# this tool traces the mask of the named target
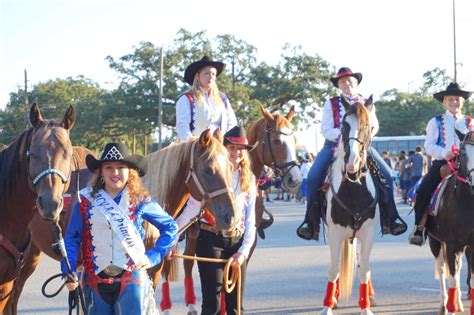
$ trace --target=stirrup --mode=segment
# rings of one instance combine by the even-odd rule
[[[408,239],[409,240],[409,244],[413,245],[422,246],[426,241],[426,228],[424,227],[423,226],[420,230],[420,226],[416,225],[414,228],[413,232],[410,235]],[[422,232],[420,233],[414,234],[418,231]]]

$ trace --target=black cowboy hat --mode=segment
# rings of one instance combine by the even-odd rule
[[[222,62],[217,61],[213,61],[212,59],[207,56],[204,56],[201,60],[191,63],[185,70],[184,76],[184,80],[189,84],[192,85],[194,80],[194,77],[197,71],[202,68],[206,66],[211,66],[217,69],[217,76],[219,76],[224,69],[226,65]]]
[[[348,67],[341,67],[338,71],[335,77],[331,77],[330,79],[334,86],[338,88],[338,80],[342,77],[348,76],[352,76],[356,78],[358,82],[359,85],[362,80],[362,74],[357,72],[358,73],[353,73],[351,69]]]
[[[433,97],[438,100],[438,101],[443,102],[445,96],[459,96],[464,98],[465,99],[469,98],[471,96],[472,92],[464,91],[460,89],[459,84],[454,82],[449,84],[445,91],[442,91],[434,94]]]
[[[244,147],[249,151],[253,150],[258,144],[258,142],[253,145],[249,145],[245,129],[241,127],[237,126],[236,126],[231,129],[225,133],[224,138],[224,146],[230,144],[239,145]]]
[[[142,156],[138,155],[130,155],[126,146],[124,143],[110,143],[106,144],[100,159],[97,159],[89,153],[86,157],[86,164],[89,170],[93,172],[101,166],[105,162],[109,162],[116,161],[125,163],[131,167],[137,170],[140,176],[144,176],[147,171],[147,163],[146,159]]]

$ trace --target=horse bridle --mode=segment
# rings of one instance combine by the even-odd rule
[[[370,146],[370,137],[367,137],[367,135],[364,135],[364,139],[362,140],[361,140],[357,137],[348,137],[347,139],[343,140],[344,152],[346,155],[346,150],[349,146],[350,141],[352,140],[357,142],[360,144],[361,148],[359,155],[362,156],[364,151],[367,152]],[[362,172],[362,167],[359,168],[356,174],[356,178],[354,179],[350,178],[349,174],[347,172],[345,164],[347,163],[348,157],[344,156],[344,162],[345,162],[343,171],[344,179],[349,181],[355,183],[361,184],[361,178],[366,176],[367,172],[367,170],[366,163],[362,163],[365,164],[362,166],[366,169]],[[345,119],[346,115],[344,115],[343,121],[345,121]],[[369,139],[369,141],[366,140]]]
[[[185,182],[188,186],[191,178],[195,181],[194,182],[202,196],[201,203],[202,205],[207,201],[220,195],[230,193],[228,194],[233,194],[233,190],[228,187],[223,188],[212,192],[208,192],[204,189],[197,176],[194,169],[194,153],[197,141],[192,143],[190,155],[190,166],[188,174],[186,178]]]
[[[294,167],[298,165],[295,160],[286,162],[280,164],[276,162],[275,156],[273,152],[270,135],[273,132],[282,135],[289,136],[293,135],[293,132],[287,133],[277,130],[273,128],[265,128],[265,138],[262,142],[262,156],[264,161],[265,159],[265,145],[268,141],[268,145],[271,159],[271,166],[274,171],[276,175],[281,175],[282,181],[291,170]],[[284,172],[284,168],[286,171]]]
[[[465,158],[466,154],[464,148],[465,144],[474,145],[474,134],[473,132],[469,132],[465,137],[463,141],[462,142],[461,148],[459,154],[458,168],[456,176],[457,179],[462,182],[469,185],[469,186],[473,187],[473,184],[470,178],[470,174],[474,172],[474,168],[469,170],[466,164],[466,174],[461,174],[461,160]]]
[[[33,179],[31,178],[29,170],[30,152],[31,139],[32,139],[34,131],[32,131],[28,139],[28,147],[25,152],[25,168],[27,176],[33,186],[33,187],[44,177],[50,174],[54,174],[58,175],[61,179],[62,183],[65,184],[68,182],[68,177],[61,171],[53,168],[49,168],[42,171]]]

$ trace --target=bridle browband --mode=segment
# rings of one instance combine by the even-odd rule
[[[188,174],[186,178],[185,182],[189,187],[189,182],[191,178],[195,181],[194,182],[202,196],[201,203],[202,205],[207,201],[220,195],[230,193],[228,194],[233,194],[233,190],[228,187],[223,188],[217,190],[213,192],[209,192],[205,191],[196,174],[194,168],[194,153],[196,145],[198,141],[194,141],[192,144],[190,154],[190,166]]]
[[[295,160],[286,162],[280,164],[276,162],[275,156],[273,152],[270,135],[271,131],[272,132],[282,135],[289,136],[293,135],[293,132],[289,133],[285,133],[279,130],[272,128],[267,127],[264,132],[265,132],[264,142],[262,140],[262,155],[265,165],[265,145],[268,141],[268,145],[271,159],[271,166],[274,171],[277,175],[281,175],[282,181],[291,170],[294,167],[298,165]],[[286,171],[284,172],[284,168]],[[267,125],[268,127],[268,122]]]

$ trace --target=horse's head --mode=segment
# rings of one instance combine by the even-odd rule
[[[460,178],[464,178],[471,187],[471,191],[474,191],[474,132],[469,132],[464,139],[461,145],[461,148],[459,154],[459,167],[458,174]]]
[[[366,164],[366,154],[371,142],[371,130],[372,130],[369,111],[372,104],[372,96],[367,100],[363,106],[361,103],[356,103],[352,105],[348,104],[344,97],[342,97],[342,101],[345,108],[346,112],[343,118],[341,131],[342,137],[342,142],[344,149],[344,159],[346,172],[349,174],[359,174],[362,169]]]
[[[260,111],[263,117],[257,122],[249,133],[255,136],[248,136],[253,138],[260,137],[253,142],[259,141],[259,145],[256,153],[260,161],[264,164],[272,168],[276,174],[282,178],[282,184],[284,189],[291,193],[295,193],[302,181],[302,177],[296,162],[296,138],[294,134],[293,127],[290,122],[295,113],[293,105],[286,116],[271,113],[262,106],[260,106]],[[262,130],[257,130],[259,128]]]
[[[219,130],[212,136],[209,130],[205,130],[200,136],[198,140],[193,142],[191,152],[190,171],[187,182],[191,195],[197,200],[201,200],[205,209],[209,210],[215,218],[218,228],[224,230],[228,230],[236,226],[237,220],[237,207],[235,202],[235,198],[232,186],[232,179],[233,175],[231,162],[228,157],[228,153],[223,144],[223,139]]]
[[[75,112],[73,108],[69,107],[61,121],[53,120],[43,120],[39,107],[35,104],[31,107],[30,114],[30,120],[33,127],[29,144],[25,151],[27,173],[30,181],[30,186],[37,196],[36,203],[39,213],[43,219],[50,221],[54,221],[58,218],[63,206],[63,193],[68,189],[73,150],[69,136],[70,129],[73,127],[75,120]]]

